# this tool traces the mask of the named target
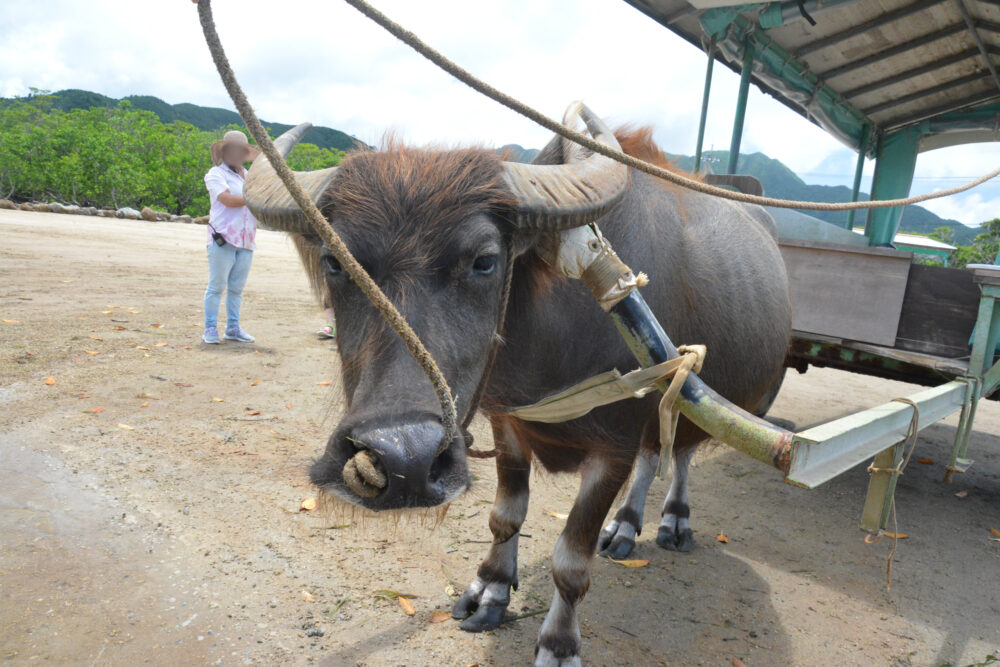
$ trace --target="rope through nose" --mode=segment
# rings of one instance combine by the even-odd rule
[[[359,496],[366,498],[374,498],[387,486],[387,477],[381,466],[369,450],[360,450],[343,466],[343,478],[348,488]]]

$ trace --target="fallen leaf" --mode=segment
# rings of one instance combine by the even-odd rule
[[[141,350],[148,351],[150,348],[143,346],[135,346],[135,349]]]
[[[105,411],[105,407],[96,407],[81,411],[85,413],[96,414],[101,413]]]
[[[182,387],[187,388],[193,387],[193,384],[184,382],[175,382],[174,385],[178,387]]]
[[[106,308],[110,309],[114,309],[120,306],[114,305],[106,305]]]
[[[250,386],[256,386],[260,384],[260,381],[254,381],[250,383]]]
[[[112,310],[105,310],[107,311],[102,311],[102,314],[114,314],[114,311]]]
[[[74,281],[72,280],[60,280],[61,283],[71,283]]]
[[[129,312],[133,314],[139,314],[142,312],[141,310],[129,309]]]
[[[121,423],[118,423],[117,426],[122,429],[125,430],[134,430],[134,427]]]
[[[995,537],[1000,538],[1000,530],[991,527],[990,530],[991,534]]]
[[[138,407],[146,408],[144,407],[149,407],[150,403],[148,402],[144,402]]]
[[[738,658],[734,657],[733,659],[732,657],[732,667],[746,667],[745,663]]]
[[[101,341],[105,340],[101,337],[95,336],[90,336],[91,339],[97,341]]]
[[[563,513],[559,513],[548,509],[543,508],[543,512],[555,518],[562,520],[568,520],[568,515]]]
[[[27,351],[26,354],[28,356],[34,356],[35,353],[31,351]]]
[[[315,602],[315,597],[311,593],[305,590],[301,590],[301,595],[302,599],[306,602]]]
[[[959,498],[964,498],[968,496],[968,490],[963,490],[956,492],[954,495]]]
[[[161,323],[158,323],[154,324],[149,325],[153,328],[161,328],[165,326],[165,325]]]
[[[443,610],[434,610],[430,615],[428,619],[430,623],[440,623],[449,620],[452,614],[447,611]]]
[[[110,328],[113,330],[120,331],[122,331],[126,330],[125,327],[118,326],[114,326]]]
[[[262,413],[258,410],[253,410],[251,411],[247,411],[246,414],[248,416],[256,416],[261,414]]]
[[[156,344],[155,343],[155,347],[165,347],[169,345],[169,343],[165,342],[161,342]]]
[[[218,403],[224,402],[224,399],[219,397],[213,397],[212,400],[214,402],[220,402]]]
[[[722,533],[721,533],[717,535],[716,540],[721,543],[725,543],[724,544],[729,542],[729,538]]]
[[[186,346],[180,346],[180,349],[187,350],[193,349],[190,347],[192,346],[188,346],[184,345]]]
[[[300,504],[300,511],[311,511],[315,509],[317,505],[317,501],[315,497],[308,497],[310,498],[303,499]]]
[[[99,351],[93,350],[84,350],[85,352],[86,353],[90,355],[95,355],[99,354]]]
[[[403,597],[397,597],[399,605],[405,614],[409,616],[413,616],[417,613],[413,605],[407,598]]]
[[[142,392],[142,393],[136,395],[135,398],[144,399],[160,400],[155,396],[146,392]]]
[[[919,458],[917,461],[918,463],[926,465],[932,465],[936,462],[932,459],[928,458]]]
[[[316,383],[317,386],[330,386],[332,383],[332,381],[321,381]]]
[[[644,567],[648,565],[650,561],[646,559],[617,560],[613,558],[608,558],[613,562],[622,566],[632,568],[639,568]]]
[[[4,323],[11,324],[20,324],[19,320],[11,319],[4,319],[2,320]]]
[[[905,539],[909,537],[908,534],[902,533],[889,532],[885,532],[884,535],[891,539]]]
[[[48,377],[43,383],[50,386],[55,384],[56,382],[54,378],[55,377]]]
[[[292,406],[290,402],[286,402],[285,406],[287,410],[288,409],[291,409]]]

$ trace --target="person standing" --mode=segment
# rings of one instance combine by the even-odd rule
[[[205,328],[202,340],[208,344],[220,344],[217,321],[222,293],[226,292],[226,318],[225,339],[242,342],[254,342],[254,338],[240,327],[240,311],[243,290],[247,280],[255,247],[256,219],[246,206],[242,193],[247,171],[243,164],[256,158],[260,151],[256,146],[250,145],[245,134],[237,129],[225,133],[223,140],[211,144],[211,155],[214,166],[206,173],[204,180],[210,196],[210,205],[207,249],[209,269],[209,279],[204,299]]]

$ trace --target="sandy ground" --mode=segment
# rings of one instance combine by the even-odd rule
[[[505,665],[529,663],[542,615],[530,615],[484,635],[465,634],[453,621],[429,622],[470,580],[489,540],[487,518],[496,483],[491,461],[472,461],[477,483],[433,532],[417,520],[359,521],[299,512],[300,501],[312,495],[304,470],[339,417],[336,353],[312,333],[322,323],[290,245],[279,234],[261,233],[242,318],[259,343],[202,346],[200,303],[206,277],[202,227],[0,211],[0,658],[6,663],[143,664]],[[731,664],[734,657],[752,665],[967,665],[1000,655],[1000,543],[990,541],[989,527],[1000,528],[1000,404],[982,404],[969,451],[977,463],[951,487],[939,482],[955,427],[953,419],[924,430],[916,453],[934,464],[912,464],[897,490],[900,530],[910,535],[898,545],[891,592],[884,586],[888,540],[868,546],[857,526],[868,474],[857,468],[814,492],[786,486],[777,472],[721,445],[700,451],[693,474],[693,521],[699,548],[690,554],[666,553],[652,541],[665,483],[656,481],[636,554],[651,564],[632,570],[602,559],[594,563],[592,588],[580,611],[586,661],[592,665]],[[790,375],[772,414],[804,426],[918,390],[911,386],[815,368],[804,376]],[[521,551],[521,588],[510,609],[521,615],[544,609],[552,593],[548,558],[563,521],[544,511],[568,512],[577,480],[537,473]],[[382,588],[414,594],[415,617],[374,594]]]

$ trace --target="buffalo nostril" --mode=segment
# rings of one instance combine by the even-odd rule
[[[359,450],[351,457],[344,466],[343,473],[343,478],[349,489],[361,497],[372,498],[378,496],[387,484],[387,478],[381,464],[369,450]]]

